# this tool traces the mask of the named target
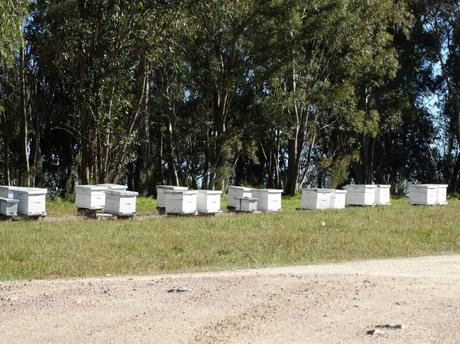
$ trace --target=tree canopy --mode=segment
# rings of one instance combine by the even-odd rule
[[[155,184],[181,184],[196,188],[225,189],[230,183],[282,188],[290,195],[303,186],[338,187],[347,183],[390,183],[395,192],[402,192],[407,182],[447,182],[452,193],[460,190],[460,0],[392,0],[235,0],[183,1],[61,0],[7,0],[0,2],[0,184],[45,185],[57,196],[71,196],[75,184],[103,182],[123,182],[145,195],[155,194]]]

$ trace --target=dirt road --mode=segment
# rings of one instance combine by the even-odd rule
[[[53,281],[9,282],[0,283],[0,343],[241,343],[460,343],[460,255],[373,261],[329,265],[277,268],[231,272],[172,276],[123,277]],[[403,324],[403,329],[382,329],[378,335],[367,335],[367,331],[384,324]]]

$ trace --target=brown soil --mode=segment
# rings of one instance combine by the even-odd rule
[[[0,343],[247,343],[460,343],[460,255],[404,259],[371,261],[299,267],[276,268],[230,272],[136,277],[116,277],[47,281],[14,281],[0,283]],[[378,329],[379,335],[368,335],[367,331],[386,324],[402,324],[402,329]]]

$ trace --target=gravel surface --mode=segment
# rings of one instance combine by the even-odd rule
[[[133,277],[115,277],[46,281],[12,281],[0,283],[0,343],[249,343],[460,343],[460,255],[443,256],[264,269],[229,272]]]

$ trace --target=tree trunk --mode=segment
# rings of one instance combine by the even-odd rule
[[[4,144],[4,159],[5,157],[4,166],[4,181],[6,185],[11,185],[10,172],[10,168],[9,149],[9,143],[10,139],[9,138],[9,134],[5,131],[3,136]]]
[[[26,186],[30,186],[30,170],[28,148],[28,116],[26,82],[25,65],[24,41],[22,38],[22,44],[20,50],[20,102],[21,100],[20,108],[21,112],[20,121],[20,157],[21,163],[20,180],[21,184]]]
[[[295,130],[294,138],[288,139],[288,166],[285,193],[292,196],[296,194],[297,188],[298,164],[298,135],[299,131],[298,126]]]
[[[227,177],[226,168],[226,158],[224,149],[225,145],[225,134],[226,130],[225,121],[225,117],[226,105],[227,97],[219,92],[219,91],[215,89],[213,106],[215,131],[216,133],[215,156],[214,167],[215,171],[214,185],[216,190],[220,190],[223,191],[225,186],[225,181]]]
[[[168,148],[168,158],[169,174],[171,185],[177,186],[180,184],[177,170],[176,165],[175,151],[174,147],[173,134],[173,126],[170,118],[168,118],[168,138],[167,142]]]

